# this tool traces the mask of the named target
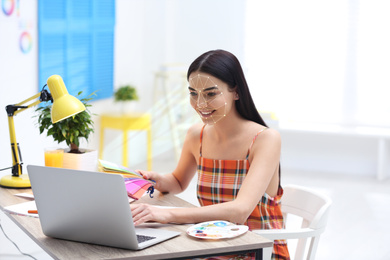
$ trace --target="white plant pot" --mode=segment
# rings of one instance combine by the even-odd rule
[[[69,153],[69,147],[68,149],[64,149],[63,162],[63,168],[80,170],[91,171],[97,171],[98,167],[98,151],[96,150],[82,149],[79,150],[85,153],[78,154],[74,153]]]
[[[136,101],[132,100],[134,101],[124,101],[116,102],[118,107],[119,113],[119,114],[123,115],[128,114],[134,112],[135,112],[136,105]]]

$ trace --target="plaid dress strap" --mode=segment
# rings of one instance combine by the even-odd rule
[[[253,139],[247,153],[246,159],[250,158],[249,157],[250,152],[253,145],[256,139],[259,135],[261,133],[265,130],[269,128],[266,128],[268,127],[264,128],[257,133]]]
[[[198,169],[197,196],[199,202],[201,206],[205,206],[215,204],[231,201],[235,199],[242,184],[249,170],[249,163],[248,158],[250,150],[256,138],[264,129],[257,133],[248,150],[247,158],[244,160],[219,160],[204,158],[202,155],[202,150],[203,126],[200,136],[200,155]],[[250,230],[259,229],[280,229],[284,228],[284,224],[280,201],[283,194],[283,190],[280,185],[276,196],[272,197],[265,193],[245,223]],[[272,259],[290,259],[289,256],[286,242],[283,240],[274,240],[274,247]],[[229,259],[225,257],[218,257],[218,259]]]

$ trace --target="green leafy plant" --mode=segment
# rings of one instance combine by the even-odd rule
[[[139,99],[135,87],[134,87],[130,85],[126,85],[121,87],[114,93],[115,101],[128,101],[137,100]]]
[[[81,138],[85,138],[88,142],[89,135],[94,132],[94,127],[91,113],[88,108],[92,106],[88,102],[92,100],[94,95],[96,95],[94,92],[87,97],[79,100],[86,106],[86,110],[73,116],[53,124],[51,120],[51,109],[52,105],[42,106],[36,109],[40,134],[47,130],[47,136],[52,136],[54,140],[60,143],[64,141],[70,148],[70,153],[83,153],[79,150],[80,140]],[[78,97],[83,93],[80,91],[76,97]]]

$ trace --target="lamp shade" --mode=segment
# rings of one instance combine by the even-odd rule
[[[49,77],[47,81],[48,86],[51,94],[53,98],[53,102],[51,114],[52,122],[53,124],[57,122],[72,116],[81,112],[86,109],[81,101],[75,97],[69,94],[66,88],[62,78],[58,75],[54,75]]]

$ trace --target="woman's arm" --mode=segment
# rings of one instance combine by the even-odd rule
[[[199,143],[200,125],[194,125],[188,130],[183,146],[180,158],[178,164],[176,168],[172,173],[166,174],[159,174],[155,172],[138,171],[143,175],[145,179],[152,179],[156,181],[155,188],[162,192],[168,192],[176,194],[182,192],[187,188],[189,184],[196,172],[197,163],[195,158],[196,154],[195,152],[199,147]]]
[[[242,220],[246,220],[252,212],[265,193],[273,197],[277,195],[279,184],[279,168],[281,148],[281,140],[280,135],[275,129],[267,129],[258,136],[252,148],[251,153],[252,157],[249,171],[238,193],[235,201],[240,205],[240,212]]]
[[[225,220],[235,223],[244,223],[252,212],[263,195],[272,186],[278,185],[278,178],[276,183],[273,180],[273,176],[278,173],[278,168],[280,157],[280,136],[278,132],[272,129],[268,129],[260,134],[253,146],[251,152],[252,159],[250,169],[245,179],[235,200],[228,202],[197,208],[162,209],[158,209],[149,205],[141,204],[137,204],[131,205],[133,215],[133,219],[136,225],[149,221],[156,221],[162,223],[196,223],[218,219]]]

